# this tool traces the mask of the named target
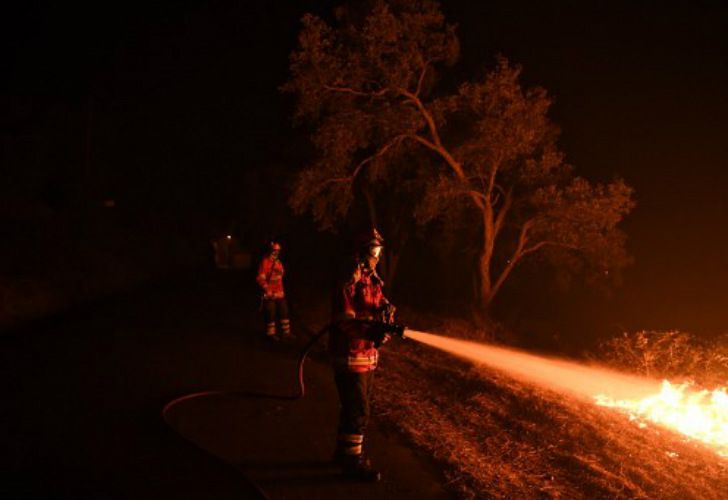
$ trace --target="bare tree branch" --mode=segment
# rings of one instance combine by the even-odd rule
[[[419,97],[426,72],[429,66],[429,61],[425,61],[422,66],[415,93],[415,95]]]
[[[456,160],[442,143],[433,117],[418,97],[405,89],[399,89],[400,94],[405,97],[415,105],[425,120],[433,140],[429,141],[414,133],[411,137],[439,154],[446,162],[455,173],[460,180],[468,179],[464,172],[462,165]],[[482,201],[479,197],[471,197],[478,208],[483,209],[488,204]]]
[[[487,202],[486,196],[481,192],[476,190],[469,190],[465,193],[469,195],[469,196],[477,198],[482,199],[484,203],[488,203]]]
[[[415,105],[427,123],[428,129],[432,137],[432,142],[439,147],[442,148],[442,144],[436,124],[431,114],[426,108],[418,96],[410,92],[406,89],[403,88],[398,90],[402,96],[406,98]],[[466,178],[461,168],[459,168],[460,171],[459,176],[462,178]]]
[[[521,253],[522,256],[535,252],[548,245],[553,246],[557,246],[563,248],[575,250],[579,250],[582,249],[578,246],[555,241],[547,240],[543,240],[523,250]]]
[[[329,184],[333,184],[340,183],[349,182],[353,181],[354,177],[355,176],[348,176],[344,177],[339,177],[331,178],[327,179],[319,184],[319,187],[323,187]]]
[[[494,189],[496,184],[496,177],[501,163],[500,159],[493,162],[491,167],[491,171],[488,178],[487,194],[489,198]]]
[[[361,161],[353,170],[351,175],[343,177],[334,177],[327,179],[319,185],[324,186],[334,183],[352,182],[359,174],[362,168],[367,164],[386,153],[391,147],[410,136],[407,134],[401,134],[394,137],[391,141],[387,143],[375,153]]]
[[[528,233],[535,222],[535,219],[528,219],[522,226],[519,235],[517,246],[507,264],[498,277],[492,287],[491,292],[493,296],[498,293],[503,284],[514,268],[524,255],[523,250],[528,240]]]
[[[383,155],[393,146],[401,142],[401,141],[410,136],[407,134],[401,134],[394,137],[391,141],[387,143],[374,154],[366,158],[360,162],[354,170],[352,174],[352,179],[356,177],[360,171],[366,164]]]
[[[513,189],[512,187],[506,192],[501,189],[503,188],[499,188],[503,194],[504,198],[504,202],[497,214],[494,229],[494,236],[497,237],[501,230],[504,224],[505,219],[510,209],[512,204],[513,194]]]
[[[323,85],[323,88],[329,91],[333,92],[346,93],[358,96],[367,97],[380,97],[391,91],[389,88],[384,88],[376,92],[365,92],[361,91],[348,87],[343,87],[327,85]]]

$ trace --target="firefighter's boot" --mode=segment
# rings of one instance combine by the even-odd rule
[[[288,340],[292,339],[293,336],[291,332],[290,324],[290,320],[286,318],[280,320],[281,326],[281,337]]]
[[[340,432],[337,438],[336,449],[332,458],[333,461],[338,464],[343,466],[349,458],[358,457],[362,454],[362,450],[364,435],[359,433],[352,433]]]
[[[347,456],[343,461],[343,473],[345,477],[358,481],[371,482],[377,482],[381,480],[381,473],[377,470],[372,468],[369,460],[359,455],[355,455],[351,456]]]
[[[276,325],[275,321],[271,322],[266,323],[266,338],[273,341],[277,341],[280,339],[279,338],[276,334]]]

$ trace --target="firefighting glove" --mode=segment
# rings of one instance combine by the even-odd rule
[[[387,303],[382,306],[381,314],[382,314],[382,322],[389,324],[393,324],[395,320],[396,307],[392,303]]]
[[[388,329],[386,324],[382,323],[374,323],[369,326],[368,336],[374,343],[375,347],[379,347],[389,339]]]

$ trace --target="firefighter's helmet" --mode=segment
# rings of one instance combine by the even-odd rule
[[[376,228],[372,228],[368,230],[359,234],[356,239],[357,248],[360,250],[365,250],[370,247],[375,246],[382,247],[384,244],[384,239]]]
[[[380,256],[384,243],[384,239],[376,228],[373,228],[360,234],[356,239],[358,251],[361,257],[370,256],[378,260]]]

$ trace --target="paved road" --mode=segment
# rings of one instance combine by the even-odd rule
[[[210,389],[228,389],[276,395],[293,393],[297,345],[270,345],[256,334],[259,324],[250,277],[238,274],[205,275],[116,298],[5,335],[0,353],[0,374],[5,386],[1,413],[0,438],[2,446],[0,495],[4,498],[260,498],[262,494],[274,499],[321,498],[446,498],[438,469],[400,443],[397,436],[372,425],[370,453],[385,472],[385,481],[372,486],[345,482],[330,465],[336,410],[335,390],[323,355],[316,355],[306,368],[307,396],[298,402],[247,396],[211,396],[186,401],[169,410],[171,428],[163,423],[159,412],[167,402],[183,394]]]

